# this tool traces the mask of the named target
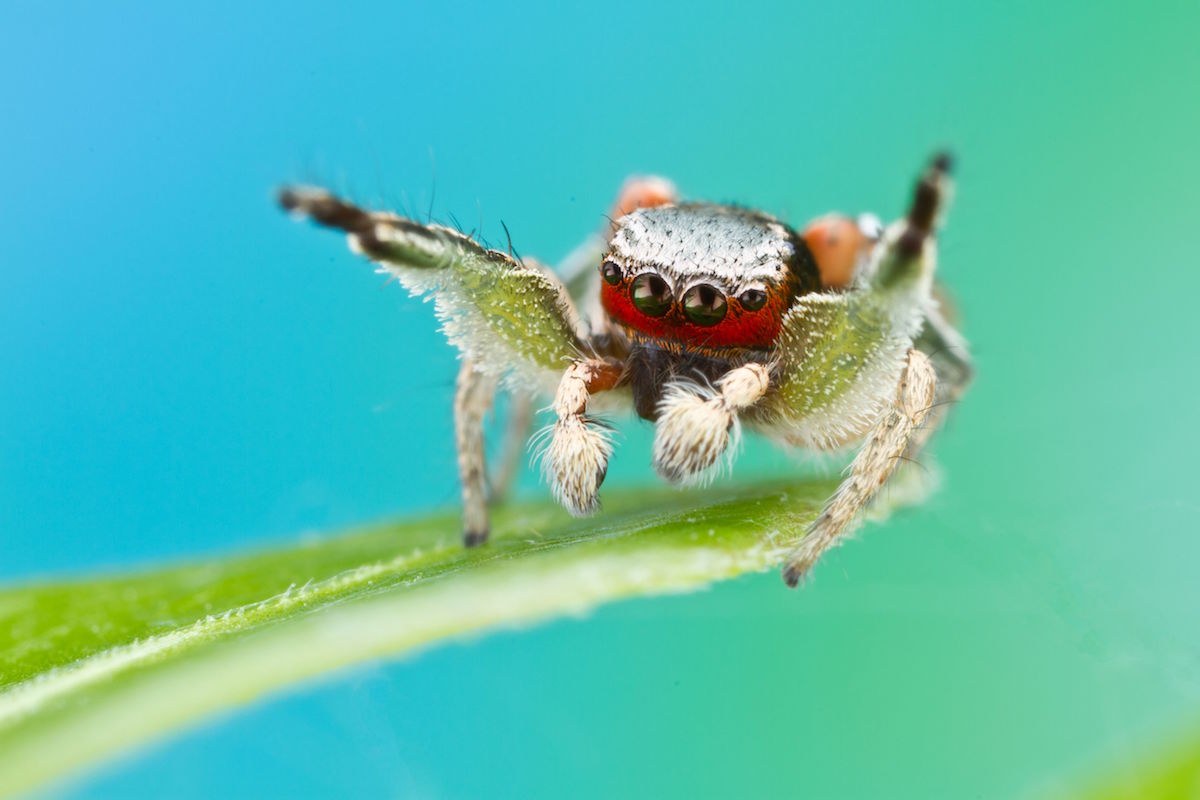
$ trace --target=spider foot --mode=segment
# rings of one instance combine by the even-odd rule
[[[468,529],[463,532],[463,543],[465,547],[470,548],[483,544],[489,539],[489,531],[485,529],[477,531]]]
[[[796,588],[799,584],[808,574],[828,545],[823,543],[826,537],[815,535],[821,520],[817,521],[803,540],[789,553],[782,569],[782,576],[785,583],[789,588]]]

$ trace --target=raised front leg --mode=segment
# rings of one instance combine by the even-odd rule
[[[278,199],[283,209],[345,233],[352,250],[369,258],[413,293],[431,295],[444,332],[464,356],[456,397],[456,434],[464,507],[464,539],[469,546],[486,540],[488,524],[482,418],[490,404],[497,380],[502,379],[523,395],[552,391],[563,370],[585,347],[585,330],[563,283],[538,263],[485,247],[470,236],[440,225],[424,224],[389,213],[368,211],[318,188],[294,187],[282,189]],[[517,403],[516,434],[528,416]],[[502,469],[498,489],[503,489],[512,470]],[[571,497],[580,497],[579,481],[574,481]]]
[[[818,449],[836,449],[857,440],[863,443],[847,477],[785,563],[784,580],[794,587],[825,550],[839,543],[863,506],[871,500],[902,459],[916,453],[927,438],[927,429],[941,420],[940,401],[953,399],[970,377],[964,342],[933,313],[932,289],[936,260],[935,231],[950,191],[950,158],[942,154],[933,159],[918,181],[907,216],[887,227],[867,262],[857,269],[853,282],[845,291],[816,293],[800,298],[786,314],[772,374],[777,384],[761,410],[780,436],[795,444]]]
[[[667,388],[659,407],[653,453],[653,463],[657,472],[667,480],[679,483],[702,479],[730,445],[731,438],[736,438],[739,413],[755,404],[766,394],[770,381],[768,369],[764,365],[752,362],[729,371],[716,382],[714,392],[693,383],[675,383]]]
[[[591,394],[615,387],[623,374],[623,365],[616,359],[591,358],[576,361],[568,368],[559,385],[553,407],[557,417],[549,445],[543,455],[543,470],[557,500],[574,516],[587,516],[598,508],[597,492],[605,476],[612,447],[607,432],[600,424],[586,416],[588,399]]]
[[[933,367],[926,355],[915,349],[909,351],[907,365],[902,374],[893,403],[886,408],[851,465],[850,475],[844,480],[800,543],[787,557],[783,570],[784,581],[793,588],[825,551],[838,544],[861,509],[868,504],[893,473],[915,439],[934,402],[936,380]]]
[[[553,274],[531,260],[519,260],[508,254],[487,248],[461,232],[435,224],[427,225],[384,212],[371,212],[316,188],[294,187],[281,190],[278,200],[286,210],[346,233],[351,249],[369,258],[415,294],[431,294],[445,333],[477,370],[495,377],[506,375],[529,391],[552,388],[562,370],[584,347],[582,326],[565,287]]]

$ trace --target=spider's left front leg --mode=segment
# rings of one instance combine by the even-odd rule
[[[715,382],[715,392],[697,392],[695,385],[688,383],[677,383],[668,387],[659,406],[653,453],[653,466],[661,476],[675,484],[702,477],[729,447],[732,431],[738,423],[738,414],[754,405],[765,395],[770,384],[769,372],[766,366],[756,363],[749,363],[730,370]]]
[[[557,500],[574,516],[587,516],[598,508],[597,492],[606,474],[611,444],[600,424],[586,416],[588,400],[591,394],[612,388],[618,384],[625,370],[621,361],[611,358],[585,358],[573,362],[561,379],[553,406],[557,419],[553,427],[551,440],[543,456],[543,469]]]
[[[787,585],[794,588],[825,551],[836,545],[862,508],[868,504],[895,470],[912,445],[919,444],[922,438],[918,432],[933,405],[936,382],[934,369],[928,357],[919,350],[911,349],[893,401],[886,409],[871,431],[850,467],[850,475],[843,481],[802,540],[788,556],[784,564],[783,577]]]
[[[814,294],[800,298],[785,316],[781,341],[781,405],[792,417],[796,438],[822,448],[835,446],[859,431],[857,420],[869,413],[875,420],[850,468],[850,472],[784,563],[783,578],[794,588],[824,552],[841,542],[859,512],[873,499],[904,458],[918,452],[929,436],[923,426],[930,417],[936,424],[942,414],[933,410],[939,375],[949,378],[942,392],[959,391],[969,377],[969,363],[964,360],[957,380],[951,372],[939,373],[922,347],[937,343],[916,339],[929,313],[936,256],[935,229],[949,191],[950,157],[940,154],[934,158],[918,182],[907,216],[885,230],[878,248],[851,290],[836,294]],[[947,330],[942,337],[959,338]]]

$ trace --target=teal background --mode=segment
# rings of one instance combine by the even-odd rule
[[[499,242],[505,220],[521,253],[556,260],[599,223],[624,175],[651,171],[671,176],[690,197],[750,203],[797,223],[830,209],[898,214],[925,155],[945,144],[960,154],[959,192],[943,239],[941,274],[959,296],[980,376],[937,445],[942,491],[829,556],[798,595],[764,573],[693,595],[625,602],[590,615],[447,647],[399,663],[368,666],[209,723],[61,789],[64,796],[612,796],[1011,797],[1122,764],[1200,719],[1200,503],[1196,500],[1197,212],[1200,208],[1197,4],[1105,4],[605,4],[579,7],[421,4],[21,4],[6,8],[0,48],[0,577],[124,566],[269,542],[455,501],[450,402],[455,363],[426,306],[387,286],[332,238],[291,224],[271,204],[272,187],[287,180],[321,181],[364,200],[460,220]],[[631,422],[609,475],[612,485],[650,480],[647,428]]]

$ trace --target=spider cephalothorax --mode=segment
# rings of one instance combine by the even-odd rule
[[[765,213],[712,204],[679,204],[672,184],[659,178],[630,179],[613,208],[614,220],[566,259],[558,273],[483,246],[459,231],[360,209],[319,189],[288,189],[279,196],[283,207],[348,233],[351,248],[375,261],[415,293],[431,292],[448,337],[463,352],[455,408],[466,544],[485,542],[489,524],[481,422],[501,379],[517,400],[515,420],[525,419],[532,395],[553,394],[554,421],[543,456],[544,471],[558,500],[574,515],[595,512],[611,449],[605,426],[588,414],[589,397],[602,392],[623,400],[656,427],[652,461],[658,474],[675,483],[710,476],[741,422],[783,444],[825,449],[863,442],[846,478],[786,561],[784,575],[791,586],[834,544],[902,461],[918,450],[971,375],[964,341],[943,319],[933,295],[936,225],[948,194],[949,158],[939,155],[924,172],[907,215],[885,229],[872,217],[822,216],[799,234]],[[492,481],[493,498],[502,492],[503,480]]]
[[[600,267],[603,280],[601,295],[605,310],[635,341],[650,339],[685,349],[767,348],[775,344],[784,314],[797,295],[819,288],[818,269],[803,239],[783,224],[764,214],[726,206],[695,204],[638,209],[620,220]]]
[[[638,209],[620,219],[600,265],[602,306],[629,344],[629,374],[635,409],[643,419],[655,420],[663,388],[674,378],[689,375],[710,382],[755,351],[764,351],[775,345],[785,313],[797,296],[820,287],[818,268],[803,239],[777,220],[759,212],[712,204],[683,204]]]

